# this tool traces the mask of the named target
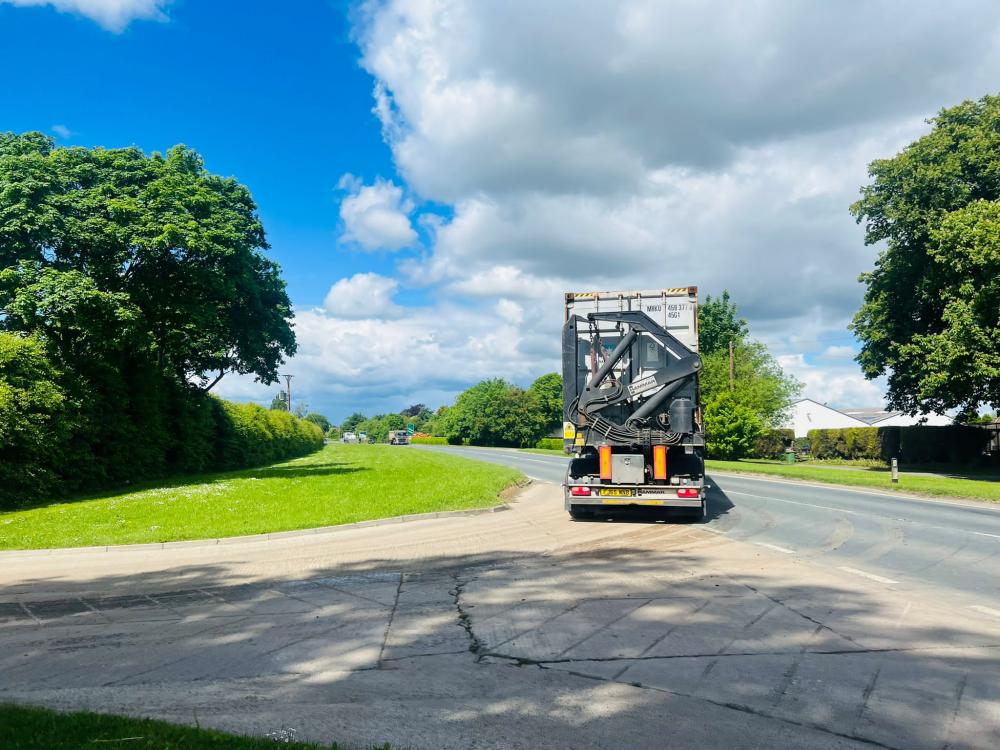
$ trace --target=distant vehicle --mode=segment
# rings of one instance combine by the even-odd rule
[[[388,443],[391,445],[408,445],[410,442],[410,436],[407,430],[393,430],[388,433]]]
[[[369,439],[367,433],[362,432],[357,434],[357,443],[368,443]]]
[[[695,286],[651,291],[568,293],[565,297],[565,324],[563,328],[564,442],[566,452],[576,455],[569,462],[564,488],[566,508],[573,518],[587,518],[611,509],[650,508],[702,518],[705,512],[704,453],[705,440],[698,378],[702,363],[698,353],[697,316],[698,297]]]
[[[358,439],[357,435],[353,432],[348,432],[343,433],[342,440],[343,443],[357,443]]]

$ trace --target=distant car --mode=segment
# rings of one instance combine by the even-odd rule
[[[358,433],[356,442],[365,444],[369,442],[369,439],[367,434],[363,432]]]
[[[388,443],[391,445],[408,445],[410,442],[410,436],[406,430],[395,430],[388,433]]]
[[[353,432],[345,432],[342,437],[342,442],[347,443],[357,443],[358,439],[357,435]]]

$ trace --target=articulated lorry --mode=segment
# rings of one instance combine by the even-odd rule
[[[564,419],[563,434],[566,452],[575,454],[569,463],[564,489],[566,510],[576,519],[588,518],[607,510],[658,509],[663,515],[701,517],[705,514],[704,437],[698,378],[702,363],[698,354],[697,287],[687,287],[645,291],[566,293],[562,345]]]

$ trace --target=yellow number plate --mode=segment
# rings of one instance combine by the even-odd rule
[[[602,497],[633,497],[635,494],[635,490],[631,489],[607,489],[600,489],[597,494]]]

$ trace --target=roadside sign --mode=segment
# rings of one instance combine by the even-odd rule
[[[410,423],[406,425],[406,430],[409,435],[413,435],[415,432],[415,424]]]

